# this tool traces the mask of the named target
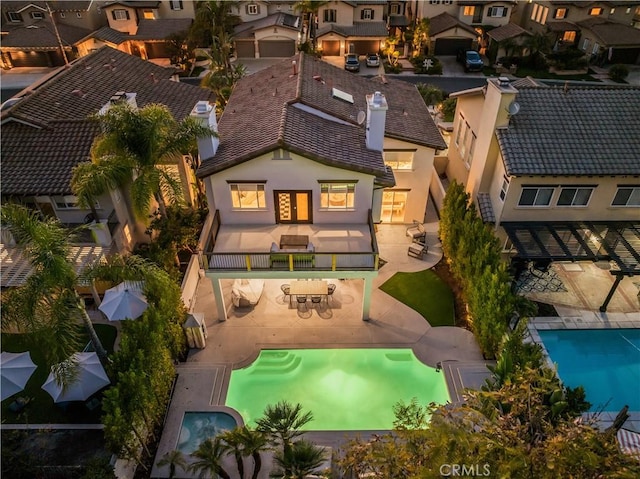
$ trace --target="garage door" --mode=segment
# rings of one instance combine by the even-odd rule
[[[378,40],[360,40],[356,41],[352,41],[347,43],[352,44],[355,51],[349,51],[355,53],[360,55],[364,55],[368,53],[375,53],[379,51],[380,43]]]
[[[261,58],[270,57],[289,57],[295,55],[295,42],[292,40],[285,40],[269,41],[265,40],[263,41],[259,41],[259,52]]]
[[[640,60],[640,48],[614,48],[613,50],[611,59],[608,62],[612,64],[616,63],[631,64],[637,64]]]
[[[322,54],[325,56],[340,56],[340,40],[322,40],[322,50],[323,50]]]
[[[235,47],[236,49],[236,53],[237,57],[242,58],[255,58],[255,45],[253,39],[248,41],[236,41]]]
[[[58,52],[28,51],[26,52],[9,52],[11,61],[13,67],[52,67],[65,65],[61,54]]]
[[[169,51],[168,44],[163,42],[148,42],[144,44],[148,59],[163,58],[168,58],[171,56]]]
[[[440,38],[435,41],[434,55],[456,55],[459,49],[471,49],[472,45],[472,39],[449,38]]]

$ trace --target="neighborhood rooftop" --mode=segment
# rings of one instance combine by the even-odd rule
[[[497,136],[508,175],[640,175],[640,87],[593,86],[577,87],[572,86],[547,88],[528,87],[520,88],[516,97],[521,111],[511,117],[508,128],[497,130]]]
[[[320,162],[374,174],[387,185],[389,178],[379,153],[365,148],[365,126],[358,123],[358,115],[366,110],[366,95],[379,91],[386,96],[389,107],[386,117],[385,136],[444,150],[446,146],[415,87],[400,81],[362,78],[307,55],[301,54],[242,79],[236,88],[219,122],[220,146],[214,158],[205,158],[198,172],[199,176],[207,176],[278,148],[284,148],[306,155]],[[332,96],[335,88],[353,96],[353,104]],[[293,74],[292,60],[297,60],[298,74]]]

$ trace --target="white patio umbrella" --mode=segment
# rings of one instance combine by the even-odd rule
[[[147,308],[148,304],[142,292],[142,284],[139,282],[123,282],[116,286],[105,291],[104,298],[98,309],[104,313],[109,321],[117,321],[127,319],[135,319],[142,315]]]
[[[110,383],[109,379],[95,352],[74,353],[73,359],[76,361],[75,367],[78,368],[75,381],[63,389],[62,385],[58,384],[52,371],[42,387],[42,388],[50,394],[56,403],[70,401],[84,401],[94,393]],[[73,363],[72,359],[66,362],[71,366]]]
[[[0,377],[1,375],[0,393],[1,401],[23,390],[27,382],[37,367],[31,359],[29,352],[16,353],[6,352],[0,353]]]

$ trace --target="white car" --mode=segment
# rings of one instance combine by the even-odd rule
[[[377,53],[370,53],[366,55],[366,66],[369,67],[379,67],[380,65],[380,59]]]

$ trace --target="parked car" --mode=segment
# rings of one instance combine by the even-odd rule
[[[345,64],[344,66],[345,70],[355,72],[359,72],[360,70],[360,65],[359,56],[356,54],[346,54],[345,57]]]
[[[475,71],[482,71],[484,64],[478,52],[471,50],[459,50],[457,56],[457,60],[462,63],[466,72]]]
[[[368,53],[366,57],[366,66],[369,67],[379,67],[380,65],[380,58],[378,54],[376,53]]]

